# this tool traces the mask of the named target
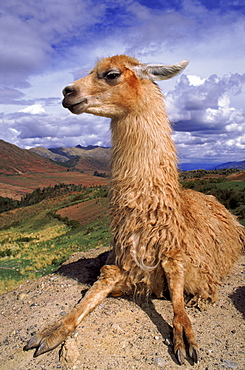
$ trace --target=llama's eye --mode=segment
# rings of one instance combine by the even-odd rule
[[[117,71],[110,71],[106,73],[105,76],[107,79],[112,80],[117,79],[121,74],[121,72]]]

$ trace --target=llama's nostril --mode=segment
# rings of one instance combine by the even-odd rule
[[[76,90],[74,86],[73,85],[69,85],[65,87],[62,91],[62,92],[65,98],[68,94],[74,93]]]

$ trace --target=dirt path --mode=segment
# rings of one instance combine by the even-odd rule
[[[192,366],[190,362],[186,361],[185,365],[178,366],[172,352],[171,332],[172,310],[170,302],[165,300],[154,300],[145,304],[141,307],[130,298],[108,298],[89,315],[80,326],[72,337],[65,342],[60,353],[60,347],[49,353],[33,359],[33,351],[24,352],[22,348],[33,332],[37,331],[70,310],[81,297],[81,292],[87,289],[99,273],[99,268],[105,258],[106,249],[99,249],[84,253],[77,253],[61,268],[59,273],[53,274],[25,284],[10,292],[0,297],[0,370],[71,369],[96,369],[100,370],[115,369],[119,370],[136,369],[194,369],[202,370],[245,369],[245,289],[244,284],[245,256],[241,257],[230,277],[228,277],[220,291],[220,301],[214,306],[210,306],[207,311],[201,312],[192,308],[186,309],[190,318],[200,346],[200,364]]]

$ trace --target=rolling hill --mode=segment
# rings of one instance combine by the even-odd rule
[[[46,149],[42,147],[32,148],[31,147],[30,152],[35,153],[42,157],[50,159],[68,168],[86,173],[93,173],[94,171],[103,172],[109,172],[110,148],[101,147],[95,146],[90,146],[86,148],[79,145],[75,147],[67,148],[63,147]]]
[[[218,165],[215,166],[214,169],[221,169],[232,168],[236,168],[240,170],[244,170],[245,168],[245,159],[244,161],[236,162],[228,162]]]
[[[63,155],[53,152],[50,150],[44,147],[38,147],[36,148],[32,148],[28,151],[34,153],[35,153],[40,156],[44,158],[45,158],[58,162],[65,162],[69,161],[69,158],[67,156]]]
[[[12,144],[6,142],[0,139],[0,174],[11,175],[27,173],[38,173],[57,172],[62,170],[62,167],[57,163],[53,163],[49,160],[40,156],[33,152],[28,150],[22,149]]]

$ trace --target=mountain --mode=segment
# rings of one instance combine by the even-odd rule
[[[80,145],[79,143],[77,146],[76,144],[76,148],[84,149],[85,150],[89,150],[97,148],[99,148],[99,146],[98,145],[94,146],[93,145],[89,145],[85,147]],[[104,147],[102,148],[109,149],[109,147],[108,147]]]
[[[29,151],[35,153],[40,156],[58,162],[65,162],[69,161],[69,158],[67,156],[61,155],[43,147],[36,147],[38,148],[33,148],[29,149]]]
[[[41,157],[35,153],[28,150],[22,149],[12,144],[6,142],[0,139],[0,174],[10,175],[17,174],[30,173],[57,172],[62,170],[62,167],[57,163],[53,163],[49,160],[45,158]]]
[[[101,147],[97,146],[91,146],[84,148],[79,145],[75,147],[66,148],[64,147],[54,148],[50,148],[49,151],[56,154],[67,157],[69,159],[73,158],[76,156],[83,158],[87,157],[88,158],[96,158],[100,159],[105,158],[103,159],[109,160],[110,156],[110,148]],[[35,151],[35,148],[31,150]]]
[[[215,166],[211,169],[221,169],[232,168],[236,168],[240,170],[241,170],[245,169],[245,159],[244,161],[236,162],[228,162],[218,165]]]
[[[206,163],[180,163],[178,167],[181,171],[189,171],[201,169],[208,170],[210,169],[211,165]]]
[[[216,165],[208,163],[180,163],[179,166],[178,166],[181,171],[189,171],[201,169],[208,170],[228,169],[229,168],[238,168],[236,169],[241,170],[245,169],[245,161],[242,161],[238,162],[228,162],[220,164],[216,164]]]
[[[67,148],[63,147],[46,149],[47,148],[39,147],[30,149],[30,151],[39,155],[40,156],[51,159],[54,161],[63,163],[63,165],[71,169],[89,173],[93,173],[94,171],[103,172],[109,172],[110,148],[106,147],[93,146],[83,147],[78,145],[75,147]]]

